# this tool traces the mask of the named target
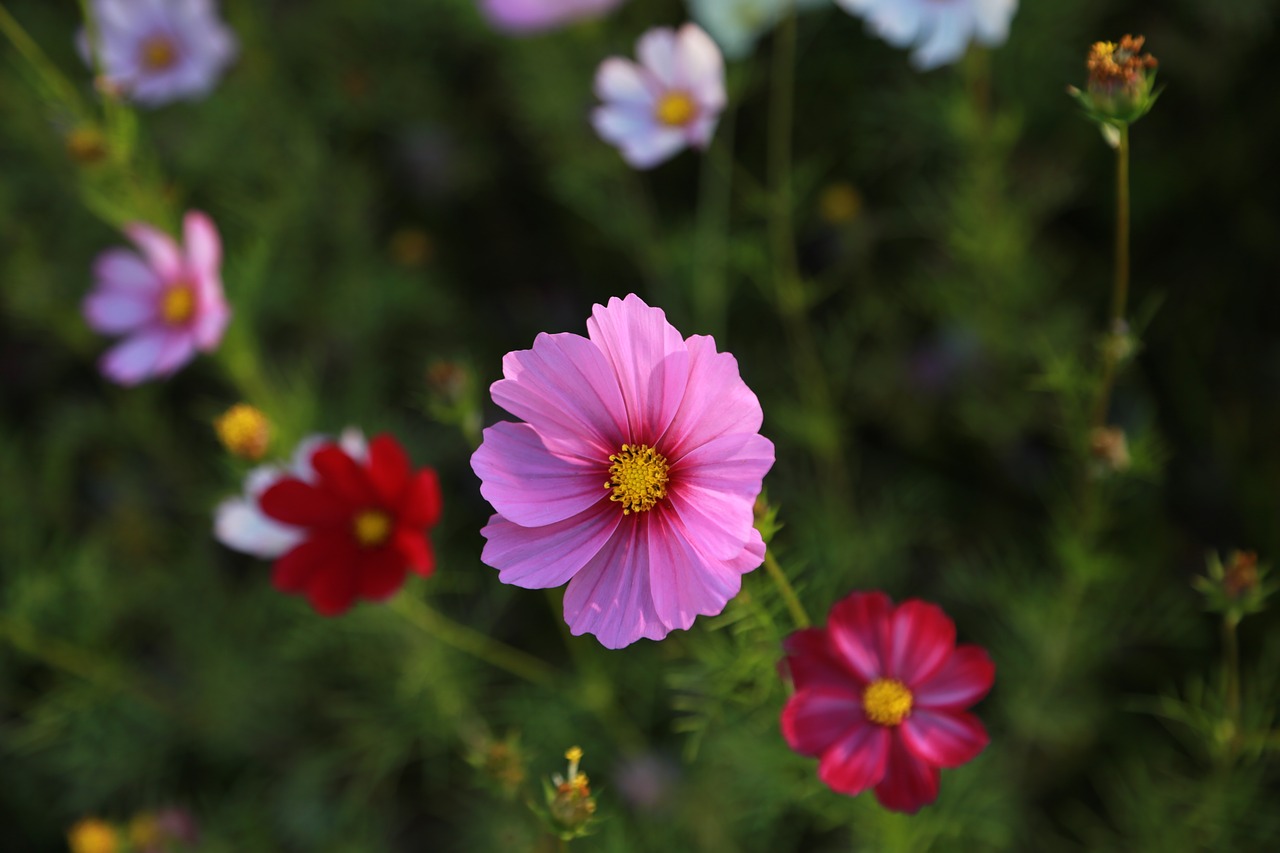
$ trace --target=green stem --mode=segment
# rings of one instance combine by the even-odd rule
[[[1126,334],[1125,323],[1130,277],[1130,185],[1129,172],[1130,149],[1128,124],[1119,128],[1119,139],[1116,150],[1117,158],[1115,264],[1109,323],[1103,348],[1103,371],[1098,394],[1093,411],[1092,426],[1100,427],[1105,425],[1120,358],[1120,336]]]
[[[766,550],[764,565],[768,573],[782,595],[797,627],[802,629],[810,627],[812,623],[807,613],[781,567],[771,551]]]
[[[63,106],[78,114],[83,113],[83,107],[75,89],[57,69],[38,45],[4,6],[0,3],[0,29],[31,67],[40,82],[46,90],[45,95],[53,100],[62,102]]]
[[[1238,621],[1228,614],[1224,617],[1222,625],[1224,664],[1226,676],[1224,687],[1224,703],[1229,719],[1237,734],[1239,729],[1241,701],[1240,692],[1239,657],[1237,630]]]
[[[390,607],[427,633],[444,643],[495,667],[535,684],[546,685],[553,683],[557,677],[557,671],[539,659],[448,618],[420,599],[407,593],[396,596]]]

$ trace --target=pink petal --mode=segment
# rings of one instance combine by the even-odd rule
[[[221,265],[222,253],[220,238],[216,228],[209,216],[197,211],[192,211],[187,213],[184,219],[184,243],[191,268],[199,276],[217,276]]]
[[[143,296],[157,297],[162,284],[161,279],[135,252],[125,249],[116,248],[105,251],[98,255],[94,263],[93,274],[101,290],[107,290]]]
[[[663,507],[664,515],[670,517],[672,526],[680,531],[706,557],[717,560],[730,560],[741,551],[753,528],[753,499],[676,483],[668,493],[668,507]]]
[[[496,514],[481,532],[487,540],[480,559],[486,564],[498,569],[500,582],[531,589],[558,587],[573,578],[613,537],[623,517],[617,506],[606,502],[579,515],[556,523],[538,527],[521,527]]]
[[[676,32],[669,28],[655,28],[644,33],[637,43],[637,55],[644,67],[667,88],[671,86],[676,71],[677,59],[677,49]]]
[[[133,336],[126,339],[108,351],[100,361],[100,370],[109,379],[123,385],[135,385],[151,376],[155,365],[168,339],[168,332],[162,329],[148,327]]]
[[[634,168],[643,170],[652,168],[668,160],[688,145],[684,132],[679,129],[660,126],[653,124],[618,142],[623,159]]]
[[[758,400],[741,378],[736,359],[730,354],[716,352],[714,340],[706,336],[693,336],[685,343],[691,358],[685,396],[663,438],[663,445],[673,461],[723,435],[729,434],[758,433],[764,416]]]
[[[594,87],[596,95],[604,102],[629,105],[651,112],[654,100],[654,94],[649,78],[641,67],[630,61],[615,57],[603,61],[597,70]]]
[[[603,140],[615,145],[626,146],[636,139],[655,134],[662,130],[656,123],[650,106],[621,105],[617,106],[604,105],[593,110],[591,117],[592,126]]]
[[[859,695],[866,683],[851,674],[848,669],[835,659],[831,648],[827,631],[819,628],[810,628],[794,632],[785,639],[783,645],[786,656],[784,661],[796,690],[801,691],[813,687],[856,690]]]
[[[883,674],[882,651],[887,646],[889,622],[892,604],[888,596],[879,592],[863,593],[856,591],[833,605],[828,616],[828,630],[833,650],[839,659],[863,680],[871,682]]]
[[[766,548],[758,529],[753,528],[749,533],[749,539],[740,553],[724,565],[730,569],[740,574],[744,574],[754,570],[762,564],[764,559]]]
[[[875,788],[876,799],[887,809],[907,813],[915,813],[922,807],[931,803],[937,798],[939,783],[939,771],[937,767],[914,757],[900,741],[899,737],[892,737],[888,761],[883,779]]]
[[[195,353],[195,345],[192,336],[184,330],[176,329],[169,331],[164,345],[153,367],[153,374],[158,377],[167,376],[175,372],[191,360]]]
[[[906,747],[919,759],[940,767],[953,768],[966,763],[976,757],[989,744],[989,737],[981,721],[975,716],[964,711],[937,712],[921,709],[914,709],[900,727],[901,736]]]
[[[669,629],[688,629],[699,615],[716,615],[723,611],[725,604],[741,589],[741,574],[727,567],[722,560],[710,559],[694,545],[681,527],[670,514],[651,511],[642,514],[632,522],[629,518],[622,523],[636,523],[643,528],[641,543],[647,543],[650,566],[650,584],[654,607],[659,618]],[[741,544],[725,557],[731,557],[742,549]]]
[[[562,521],[582,513],[609,496],[604,483],[609,479],[607,457],[593,464],[549,452],[535,428],[523,423],[500,422],[484,431],[483,441],[472,457],[472,468],[481,480],[481,493],[505,519],[525,527],[537,527]]]
[[[620,384],[627,415],[629,441],[653,444],[663,434],[684,397],[690,365],[682,335],[667,321],[663,311],[649,306],[633,293],[623,300],[613,297],[606,306],[596,305],[587,324],[589,339],[603,351]]]
[[[539,334],[532,349],[509,353],[503,360],[504,378],[490,386],[494,402],[535,428],[550,448],[560,454],[573,454],[589,461],[604,463],[625,442],[626,412],[617,378],[605,355],[587,339],[573,334]]]
[[[680,484],[742,497],[753,501],[761,490],[763,477],[771,468],[775,460],[774,446],[770,440],[757,433],[739,433],[720,436],[690,451],[672,464],[673,474]]]
[[[675,69],[673,76],[673,86],[691,92],[695,97],[704,111],[717,113],[724,108],[726,101],[724,82],[724,63],[721,51],[707,33],[695,24],[684,24],[676,35]]]
[[[181,278],[185,272],[181,253],[175,241],[167,234],[144,223],[133,223],[124,227],[124,232],[142,251],[152,269],[166,282]]]
[[[848,734],[835,742],[823,752],[819,766],[818,777],[836,792],[853,796],[880,782],[885,775],[887,759],[893,738],[886,728],[864,722],[852,726]]]
[[[995,667],[986,650],[975,645],[959,645],[951,657],[929,678],[913,688],[915,707],[934,709],[962,709],[968,707],[983,698],[993,685],[995,674]]]
[[[886,676],[900,680],[912,688],[924,682],[939,669],[955,650],[955,625],[938,606],[913,599],[900,604],[892,616],[889,639],[884,660]]]
[[[850,690],[819,687],[802,690],[788,699],[781,714],[781,726],[784,737],[791,749],[804,755],[818,757],[837,742],[853,734],[855,729],[868,728],[859,696]]]
[[[213,352],[221,341],[231,316],[231,312],[219,290],[215,295],[201,294],[201,307],[192,327],[195,342],[199,349],[205,352]],[[216,284],[212,286],[221,287]]]
[[[656,640],[664,638],[670,629],[662,623],[654,609],[649,582],[649,559],[637,525],[622,528],[570,581],[564,596],[564,615],[573,635],[592,633],[606,648],[615,649],[624,647],[643,637]]]
[[[154,297],[147,294],[108,289],[100,289],[88,295],[83,304],[83,313],[90,327],[102,334],[118,334],[130,332],[154,321],[157,311]]]

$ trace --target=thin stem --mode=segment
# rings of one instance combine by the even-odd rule
[[[1226,675],[1224,687],[1224,702],[1228,718],[1238,733],[1241,701],[1240,692],[1239,657],[1237,629],[1238,621],[1228,614],[1224,617],[1222,625],[1224,664]]]
[[[410,594],[403,594],[396,597],[391,605],[393,609],[427,633],[444,643],[495,667],[535,684],[544,685],[553,683],[557,677],[557,671],[539,659],[448,618],[422,600]]]
[[[74,88],[61,74],[34,40],[7,10],[4,5],[0,3],[0,29],[35,72],[41,83],[47,90],[46,95],[52,99],[61,101],[64,106],[74,112],[81,112],[83,108]]]
[[[764,565],[768,573],[782,595],[797,627],[802,629],[810,627],[812,623],[807,613],[781,567],[771,551],[766,550]]]
[[[1116,150],[1117,156],[1115,267],[1109,323],[1104,340],[1102,377],[1093,412],[1092,425],[1097,428],[1105,425],[1111,396],[1114,388],[1122,344],[1121,337],[1126,334],[1125,322],[1130,278],[1130,209],[1129,168],[1130,150],[1128,125],[1119,128],[1119,139]]]

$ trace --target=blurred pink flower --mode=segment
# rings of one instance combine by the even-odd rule
[[[648,169],[668,159],[687,146],[703,149],[709,144],[726,101],[723,58],[718,47],[704,31],[694,24],[687,24],[677,31],[662,27],[646,32],[637,43],[638,64],[618,57],[607,58],[598,68],[594,90],[603,103],[592,114],[592,122],[600,137],[619,148],[625,160],[635,168]]]
[[[990,46],[1001,44],[1007,39],[1011,20],[1017,8],[1018,0],[836,0],[837,4],[851,14],[863,17],[868,29],[893,46],[901,48],[914,47],[911,59],[916,68],[926,70],[957,61],[963,57],[971,40]]]
[[[97,34],[96,52],[105,84],[137,103],[149,106],[158,106],[178,99],[198,99],[207,95],[238,51],[237,42],[231,30],[219,19],[214,0],[93,0],[91,7]],[[78,47],[84,60],[92,66],[94,58],[87,31],[82,30],[78,38]]]
[[[190,361],[196,351],[211,352],[218,346],[230,317],[220,277],[221,245],[217,229],[205,214],[192,211],[184,219],[185,250],[164,232],[142,223],[129,224],[124,231],[143,253],[117,248],[101,253],[94,264],[95,287],[83,302],[83,312],[91,328],[103,334],[124,336],[124,340],[106,353],[99,365],[103,374],[121,385],[133,385],[148,379],[169,376]]]
[[[481,9],[490,22],[498,29],[517,34],[538,32],[562,26],[581,19],[599,16],[621,5],[626,0],[481,0]]]
[[[674,629],[688,629],[698,615],[717,615],[741,587],[741,575],[760,566],[766,548],[753,523],[753,503],[774,460],[773,443],[759,434],[763,416],[758,400],[742,380],[734,356],[717,352],[712,337],[682,337],[661,312],[632,295],[594,308],[586,338],[573,334],[539,334],[532,349],[509,353],[503,361],[504,378],[492,384],[493,400],[525,423],[501,422],[489,428],[471,460],[483,493],[497,511],[482,532],[487,540],[481,559],[500,571],[500,581],[527,588],[551,588],[567,583],[563,612],[573,634],[592,633],[608,648],[621,648],[641,638],[661,639]]]

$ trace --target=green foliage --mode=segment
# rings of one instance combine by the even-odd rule
[[[1265,35],[1276,14],[1265,0],[1021,4],[1009,43],[927,75],[836,8],[799,19],[792,192],[773,192],[770,49],[729,68],[730,103],[710,150],[637,174],[590,131],[591,77],[602,56],[628,52],[644,27],[681,20],[682,3],[632,1],[610,18],[518,41],[490,33],[470,0],[223,2],[242,55],[208,100],[137,112],[98,98],[73,45],[76,4],[4,2],[38,48],[0,51],[0,847],[37,853],[66,849],[65,830],[87,814],[122,823],[140,812],[180,804],[198,818],[204,851],[558,850],[530,807],[567,748],[581,743],[599,818],[572,849],[610,851],[1275,850],[1280,832],[1274,801],[1280,669],[1272,581],[1232,573],[1209,552],[1280,552],[1277,364],[1273,186],[1280,115],[1266,110],[1276,61]],[[960,641],[987,646],[997,666],[996,689],[977,709],[993,739],[977,761],[943,773],[939,802],[911,817],[832,793],[781,739],[777,719],[790,687],[776,669],[795,609],[765,569],[750,573],[725,611],[665,640],[611,652],[563,626],[560,596],[506,587],[478,559],[488,512],[468,463],[503,356],[543,331],[580,331],[592,303],[633,291],[662,306],[685,334],[715,334],[760,398],[779,457],[756,521],[813,622],[853,588],[937,601],[956,619]],[[440,569],[384,606],[364,605],[333,621],[272,590],[267,565],[219,547],[210,534],[212,508],[239,490],[249,465],[223,456],[209,422],[238,399],[262,407],[275,425],[275,458],[312,432],[391,431],[446,484],[445,517],[433,535]],[[233,320],[222,346],[169,381],[128,390],[106,384],[92,367],[104,345],[78,316],[92,261],[136,217],[172,228],[189,206],[209,211],[222,231]],[[1132,133],[1134,307],[1126,328],[1108,328],[1115,162],[1060,92],[1081,77],[1088,45],[1123,30],[1146,31],[1168,93]],[[790,274],[769,239],[780,216],[792,224],[799,272]],[[1098,457],[1095,428],[1120,428],[1128,464]],[[824,213],[823,193],[850,185],[861,202],[844,219]]]

